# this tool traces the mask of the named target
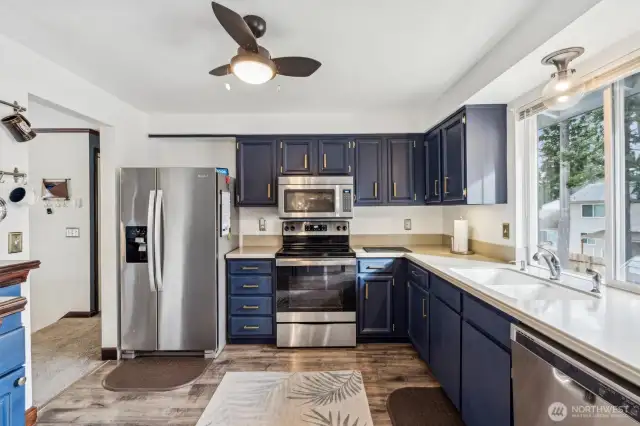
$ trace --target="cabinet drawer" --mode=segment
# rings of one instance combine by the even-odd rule
[[[492,308],[470,296],[464,294],[464,312],[463,316],[468,322],[473,324],[500,343],[506,348],[510,348],[510,331],[511,321],[501,315]]]
[[[231,296],[230,298],[229,315],[272,315],[273,310],[272,307],[272,297],[249,297]]]
[[[272,276],[229,276],[230,286],[230,293],[233,295],[250,295],[261,294],[272,295]]]
[[[21,313],[16,313],[0,319],[0,335],[4,334],[17,329],[22,326],[21,319]]]
[[[430,291],[441,300],[457,312],[460,313],[462,309],[461,292],[451,284],[434,274],[430,274]]]
[[[394,268],[395,259],[367,259],[365,260],[359,260],[358,265],[358,273],[383,274],[393,274]]]
[[[230,317],[229,330],[231,336],[258,336],[273,335],[273,317]]]
[[[9,332],[0,336],[0,375],[2,375],[9,371],[19,367],[23,365],[25,361],[25,335],[24,328],[20,328]]]
[[[0,288],[0,297],[14,297],[21,296],[21,286],[17,284],[17,285],[8,286],[6,287]]]
[[[272,261],[268,260],[240,260],[238,261],[229,261],[229,268],[228,273],[233,274],[272,274]]]
[[[426,271],[420,268],[416,265],[410,262],[409,261],[408,270],[408,279],[414,282],[423,288],[429,290],[429,273]]]

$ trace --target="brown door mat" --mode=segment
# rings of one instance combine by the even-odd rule
[[[114,370],[109,373],[102,383],[105,389],[118,392],[156,392],[173,390],[191,383],[202,375],[212,360],[201,358],[179,357],[149,357],[122,361]]]
[[[440,387],[425,388],[408,387],[396,390],[390,394],[387,400],[387,409],[392,422],[393,426],[464,426],[457,409],[444,393]]]

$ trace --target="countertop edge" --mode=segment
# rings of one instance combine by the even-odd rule
[[[6,287],[22,283],[26,281],[31,270],[36,269],[40,267],[41,262],[37,260],[27,260],[23,261],[12,262],[8,265],[0,266],[0,288]]]
[[[628,380],[640,387],[640,370],[605,352],[577,338],[530,315],[523,311],[516,309],[493,297],[467,284],[458,278],[450,275],[444,270],[413,257],[408,253],[406,257],[413,262],[446,280],[464,291],[512,317],[527,326],[574,351],[595,363]]]

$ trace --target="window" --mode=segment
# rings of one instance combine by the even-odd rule
[[[584,204],[580,207],[582,207],[582,218],[601,218],[605,217],[605,211],[604,204]]]
[[[537,224],[539,239],[536,244],[545,244],[557,254],[564,269],[579,272],[595,265],[604,266],[603,247],[598,248],[597,240],[604,238],[605,232],[605,165],[603,90],[587,94],[575,107],[565,111],[545,111],[537,116],[537,132],[536,159],[537,163],[536,190],[537,202]],[[536,251],[531,250],[530,257]],[[585,250],[585,245],[591,246]]]

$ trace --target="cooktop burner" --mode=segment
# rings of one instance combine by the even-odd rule
[[[356,255],[352,249],[348,247],[312,247],[306,246],[304,247],[283,247],[276,253],[276,257],[314,258],[345,257],[355,257]]]

